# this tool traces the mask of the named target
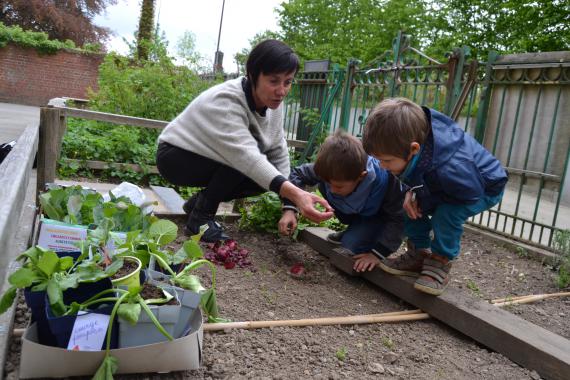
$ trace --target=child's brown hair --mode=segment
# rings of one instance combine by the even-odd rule
[[[326,138],[319,150],[314,166],[315,174],[320,177],[323,181],[328,182],[332,180],[341,181],[353,181],[357,180],[366,168],[368,156],[365,151],[360,140],[353,136],[341,130],[337,130],[334,134]]]
[[[393,98],[383,100],[373,109],[367,119],[363,134],[362,142],[366,152],[370,154],[386,154],[405,159],[409,156],[411,143],[415,142],[423,144],[427,136],[429,129],[428,121],[425,113],[421,107],[415,103],[405,98]]]

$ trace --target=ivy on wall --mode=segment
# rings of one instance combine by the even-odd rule
[[[81,48],[76,47],[74,42],[69,39],[64,42],[56,40],[50,40],[46,33],[40,32],[24,31],[20,26],[11,26],[9,27],[0,22],[0,48],[5,47],[9,42],[23,47],[34,48],[40,53],[45,54],[55,54],[58,50],[69,49],[79,52],[96,53],[101,51],[101,46],[98,44],[86,44]]]

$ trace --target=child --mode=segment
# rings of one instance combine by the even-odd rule
[[[300,188],[317,185],[319,190],[334,210],[339,221],[349,226],[345,231],[330,234],[328,240],[349,250],[355,259],[354,269],[359,272],[373,269],[381,260],[398,249],[402,241],[403,227],[403,217],[402,206],[403,196],[398,183],[388,172],[380,167],[378,161],[365,153],[360,139],[338,130],[334,135],[328,137],[322,145],[314,164],[305,164],[293,169],[288,180]],[[287,235],[294,231],[297,225],[295,208],[285,199],[282,218],[279,222],[279,229],[282,234]]]
[[[405,98],[385,99],[373,109],[367,120],[363,137],[363,144],[366,151],[380,160],[380,165],[398,177],[405,191],[404,208],[407,215],[405,219],[405,234],[408,238],[408,251],[399,257],[383,261],[379,266],[388,273],[418,277],[414,285],[417,290],[434,295],[441,295],[448,283],[452,260],[458,256],[463,225],[468,218],[492,207],[501,200],[508,177],[500,162],[473,138],[460,129],[454,121],[437,111],[421,107]],[[433,230],[433,238],[429,237]]]

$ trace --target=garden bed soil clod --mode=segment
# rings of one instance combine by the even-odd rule
[[[230,330],[204,334],[203,365],[199,370],[166,374],[147,374],[117,375],[115,379],[339,379],[348,378],[375,379],[513,379],[540,379],[537,373],[521,367],[502,355],[491,351],[469,338],[433,319],[423,321],[388,324],[331,326],[294,328],[284,327],[255,330]],[[229,234],[248,250],[253,267],[226,269],[218,265],[217,286],[218,302],[222,316],[235,321],[293,319],[382,313],[414,308],[360,278],[349,277],[336,269],[322,256],[305,244],[267,234],[238,231],[235,226],[226,224]],[[473,296],[488,299],[559,291],[552,281],[553,272],[539,263],[499,246],[480,236],[467,232],[464,237],[461,256],[454,264],[450,286],[469,289]],[[533,304],[510,306],[507,310],[562,336],[570,338],[570,322],[566,314],[570,299],[549,299]],[[14,338],[10,347],[11,352],[5,367],[7,378],[13,378],[19,362],[19,338]],[[297,263],[303,263],[306,273],[301,277],[290,276],[289,269]],[[25,308],[19,305],[16,320],[20,328],[26,319]],[[198,273],[207,287],[209,277],[206,268]],[[186,240],[181,234],[170,248],[179,247]]]

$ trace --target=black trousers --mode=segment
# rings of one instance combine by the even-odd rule
[[[267,191],[251,179],[235,169],[214,160],[174,146],[165,142],[161,142],[158,147],[156,162],[160,174],[172,184],[180,186],[204,187],[201,195],[204,199],[205,212],[215,213],[220,202],[257,195]]]

